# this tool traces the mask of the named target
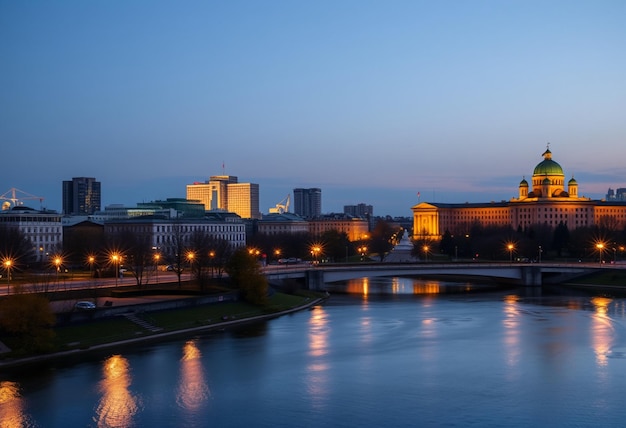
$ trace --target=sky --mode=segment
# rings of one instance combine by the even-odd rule
[[[260,210],[265,213],[298,187],[321,187],[323,212],[343,212],[343,205],[373,204],[375,215],[411,216],[410,208],[418,202],[489,202],[516,198],[522,177],[530,178],[549,142],[553,157],[579,184],[579,195],[600,199],[612,188],[626,187],[626,3],[622,0],[378,1],[358,0],[280,1],[268,0],[188,1],[130,0],[0,1],[0,194],[14,188],[45,199],[42,206],[61,211],[62,181],[77,177],[94,177],[102,183],[102,205],[135,203],[186,196],[186,185],[222,174],[238,176],[240,181],[260,184]],[[39,201],[23,200],[25,204],[39,209]]]

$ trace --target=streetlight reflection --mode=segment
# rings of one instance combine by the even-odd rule
[[[104,377],[100,383],[100,389],[103,395],[96,409],[96,419],[98,426],[114,427],[126,427],[133,426],[133,417],[138,411],[138,399],[132,395],[129,389],[131,382],[130,370],[128,360],[119,355],[113,355],[104,362],[103,369],[103,375]]]

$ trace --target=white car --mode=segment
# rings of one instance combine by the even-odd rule
[[[80,301],[75,304],[75,309],[78,310],[91,310],[96,309],[96,305],[93,303],[89,301]]]

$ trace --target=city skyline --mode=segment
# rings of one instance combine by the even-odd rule
[[[361,1],[296,3],[279,1],[185,2],[0,2],[0,53],[7,63],[0,77],[0,142],[4,161],[0,173],[0,193],[13,187],[45,198],[45,207],[61,211],[61,182],[69,177],[94,177],[102,183],[102,206],[119,203],[127,205],[185,195],[186,185],[220,174],[238,175],[242,182],[259,183],[261,213],[265,213],[295,188],[322,188],[322,212],[341,212],[344,205],[372,204],[377,215],[410,216],[419,191],[421,201],[460,203],[508,200],[516,195],[520,178],[529,176],[549,141],[556,160],[580,183],[580,194],[600,200],[610,188],[626,187],[626,121],[622,120],[626,97],[626,30],[622,23],[626,4],[620,1],[443,2],[399,1],[390,3]]]

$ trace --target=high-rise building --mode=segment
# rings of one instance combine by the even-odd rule
[[[70,181],[63,181],[62,196],[63,214],[68,215],[90,215],[101,209],[101,183],[90,177],[75,177]]]
[[[321,188],[296,188],[293,190],[294,194],[294,213],[304,218],[315,218],[321,216],[321,208],[322,204],[321,199]]]
[[[261,214],[259,208],[259,185],[252,183],[231,183],[227,185],[227,203],[228,211],[233,212],[244,218],[261,219]]]
[[[362,217],[364,218],[373,216],[373,205],[367,205],[363,203],[359,203],[358,205],[344,205],[344,213],[356,217]]]
[[[204,204],[206,210],[228,210],[228,203],[227,188],[229,184],[234,184],[238,182],[238,178],[235,176],[225,176],[211,176],[210,179],[203,183],[197,182],[187,186],[187,199],[192,200],[198,200]]]
[[[204,204],[206,210],[222,210],[235,213],[243,218],[252,218],[257,219],[261,217],[259,209],[259,188],[258,184],[248,183],[238,183],[237,176],[220,175],[216,176],[211,176],[209,180],[204,183],[195,183],[187,186],[187,200],[197,200]]]

